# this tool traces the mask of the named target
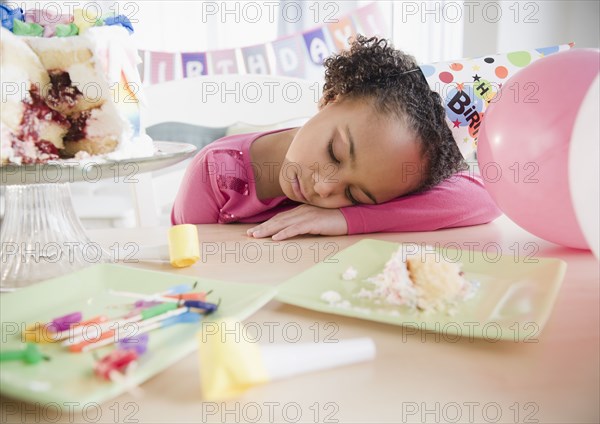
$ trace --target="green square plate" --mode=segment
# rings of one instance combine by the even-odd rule
[[[25,288],[13,293],[0,295],[0,308],[2,331],[1,350],[22,348],[20,332],[26,325],[35,322],[50,322],[53,318],[81,310],[84,320],[97,315],[119,316],[129,311],[126,307],[114,308],[114,305],[130,304],[136,300],[107,294],[109,289],[151,294],[164,291],[174,285],[198,282],[197,290],[213,290],[208,299],[215,302],[220,298],[221,304],[218,312],[207,317],[204,322],[226,316],[242,320],[254,313],[274,297],[276,289],[266,286],[218,281],[145,270],[113,264],[100,264]],[[94,352],[100,357],[110,352],[115,346],[107,346],[88,353],[70,353],[58,344],[40,344],[40,349],[51,359],[34,365],[26,365],[20,361],[2,362],[0,366],[0,390],[3,394],[31,402],[47,403],[51,402],[79,409],[92,402],[101,403],[124,392],[123,385],[101,380],[93,374]],[[150,332],[148,350],[139,360],[137,369],[131,375],[131,383],[140,384],[197,349],[196,335],[202,324],[180,324]]]
[[[450,249],[436,249],[437,253],[448,260],[462,262],[466,279],[479,281],[480,285],[474,297],[457,306],[455,314],[442,313],[428,314],[413,312],[401,307],[376,305],[373,301],[360,299],[354,296],[361,287],[373,287],[362,281],[381,272],[392,253],[401,246],[397,243],[364,239],[332,256],[329,260],[318,264],[279,285],[276,300],[314,310],[408,327],[412,333],[418,330],[440,332],[455,339],[460,336],[472,338],[482,337],[488,340],[534,340],[540,332],[547,321],[565,273],[566,265],[562,260],[550,258],[528,258],[496,255],[498,249],[490,249],[486,252]],[[321,299],[321,295],[328,290],[336,291],[351,305],[344,308],[329,304]],[[349,281],[342,280],[342,274],[350,266],[356,268],[359,274],[355,280]]]

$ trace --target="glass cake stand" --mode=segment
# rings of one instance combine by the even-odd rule
[[[135,181],[135,175],[160,169],[173,165],[193,155],[196,150],[194,145],[174,142],[154,141],[154,156],[121,160],[114,160],[91,158],[80,162],[65,160],[36,165],[8,165],[0,167],[0,184],[5,186],[5,210],[0,229],[0,290],[8,291],[49,278],[65,274],[96,263],[109,261],[110,257],[100,246],[89,239],[73,207],[69,183],[81,181],[96,182],[101,179],[121,177]]]

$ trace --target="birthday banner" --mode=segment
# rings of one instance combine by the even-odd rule
[[[141,73],[145,84],[155,84],[171,80],[211,74],[272,74],[306,79],[307,72],[316,70],[321,73],[323,61],[333,53],[338,53],[348,48],[348,38],[360,33],[368,37],[377,35],[389,39],[384,17],[377,2],[373,2],[348,14],[331,23],[263,44],[218,51],[173,53],[145,51],[141,54],[147,63]],[[446,112],[446,120],[464,157],[469,158],[476,149],[478,133],[488,105],[498,99],[503,84],[520,69],[545,56],[574,47],[571,43],[556,46],[440,62],[419,66],[431,89],[440,93]],[[521,96],[524,101],[526,96],[534,96],[535,85],[525,87],[511,87],[504,91],[505,95]]]
[[[324,60],[333,53],[339,52],[348,48],[348,38],[360,33],[368,37],[376,35],[389,38],[384,17],[377,2],[373,2],[338,19],[334,22],[313,28],[305,32],[284,37],[262,44],[241,47],[234,49],[198,52],[168,52],[140,51],[143,63],[140,69],[144,84],[157,84],[172,80],[212,74],[268,74],[301,78],[306,77],[310,67],[321,67]]]

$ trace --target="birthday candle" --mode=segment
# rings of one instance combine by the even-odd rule
[[[187,311],[184,313],[169,317],[160,321],[150,322],[142,321],[140,328],[136,331],[136,335],[143,334],[159,328],[163,328],[181,323],[195,323],[200,321],[201,317],[199,314]],[[122,340],[131,337],[125,335],[116,339],[106,339],[88,344],[82,347],[81,351],[85,352],[99,348]]]
[[[191,290],[196,287],[197,283],[196,281],[193,286],[189,284],[183,284],[174,286],[163,292],[154,294],[149,296],[163,296],[174,299],[183,300],[197,300],[206,301],[206,296],[213,291],[205,292],[196,292],[190,293]],[[147,300],[141,299],[132,304],[133,307],[138,308],[145,308],[154,306],[162,301],[156,300]]]
[[[71,319],[69,325],[61,324],[61,328],[65,328],[64,330],[56,332],[52,331],[52,328],[57,328],[55,324],[57,318],[50,323],[43,323],[37,322],[26,326],[25,330],[23,333],[23,341],[37,343],[50,343],[59,341],[67,338],[70,336],[75,336],[80,334],[90,326],[93,324],[98,324],[107,320],[106,316],[98,316],[88,320],[77,323]],[[80,321],[81,318],[81,313],[77,313]],[[69,316],[74,316],[74,314],[69,314]],[[63,319],[65,317],[62,317],[57,320]]]
[[[174,297],[170,297],[155,295],[147,295],[138,293],[119,291],[110,290],[109,293],[113,295],[133,298],[145,300],[155,300],[166,302],[176,303],[183,306],[199,309],[206,311],[206,313],[210,313],[215,312],[218,308],[217,304],[210,303],[199,300],[191,300],[181,299]]]
[[[165,297],[178,300],[195,300],[206,301],[206,297],[207,293],[203,292],[195,292],[193,293],[187,293],[175,295],[165,295]]]
[[[120,291],[111,290],[109,290],[109,294],[116,296],[125,297],[143,300],[148,301],[176,302],[180,300],[176,297],[168,297],[161,294],[145,294],[132,292]]]
[[[63,343],[63,345],[68,346],[70,351],[75,352],[80,352],[88,350],[87,347],[96,343],[105,342],[104,345],[113,343],[121,338],[118,331],[123,329],[122,325],[116,329],[104,331],[96,338],[87,340],[83,338],[76,343]],[[139,322],[139,326],[136,330],[137,334],[142,327],[168,319],[188,312],[188,308],[182,307],[147,319],[130,322],[128,324]],[[132,335],[130,334],[124,334],[125,337]]]
[[[89,326],[90,327],[95,324],[100,324],[106,322],[108,318],[104,315],[100,315],[80,323],[70,329],[55,333],[51,336],[54,341],[60,341],[70,337],[76,337],[81,336],[83,332],[87,330]]]
[[[74,324],[81,322],[82,316],[82,312],[75,312],[59,317],[55,318],[49,325],[50,328],[56,328],[55,332],[58,332],[67,330]]]
[[[181,284],[169,288],[169,289],[161,293],[158,294],[163,295],[175,295],[179,294],[186,293],[192,290],[192,285],[188,284]],[[194,285],[195,286],[196,282]]]
[[[108,354],[95,364],[94,371],[97,376],[105,380],[109,380],[115,383],[120,384],[130,393],[135,397],[141,396],[141,389],[131,382],[128,378],[137,365],[138,353],[132,349],[121,350],[117,349]]]
[[[177,309],[178,305],[175,303],[165,303],[140,311],[140,313],[130,317],[126,318],[121,317],[113,320],[102,323],[96,328],[102,333],[111,328],[116,329],[120,328],[127,324],[149,319],[167,312]],[[75,337],[70,338],[62,343],[65,346],[75,345],[86,341],[86,336],[83,334]]]
[[[186,284],[179,285],[173,286],[166,290],[162,292],[155,293],[149,294],[133,293],[121,291],[116,291],[112,289],[108,289],[108,294],[112,295],[116,295],[124,297],[140,298],[143,300],[154,301],[156,296],[162,296],[177,295],[189,292],[191,288],[190,286]]]

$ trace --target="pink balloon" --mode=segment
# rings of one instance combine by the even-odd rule
[[[571,200],[569,185],[568,160],[569,146],[576,116],[585,95],[599,71],[600,51],[593,49],[575,49],[553,54],[535,62],[518,72],[503,85],[500,92],[487,109],[486,116],[479,131],[477,155],[481,173],[486,187],[500,209],[511,219],[526,230],[539,237],[558,244],[576,248],[587,249],[588,245],[579,226]]]

